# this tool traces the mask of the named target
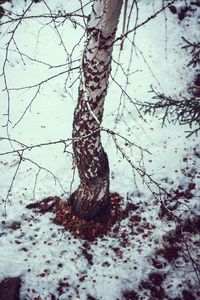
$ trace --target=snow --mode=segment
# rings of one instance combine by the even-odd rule
[[[198,214],[200,207],[200,161],[194,150],[198,143],[198,136],[186,137],[187,126],[171,125],[161,128],[160,116],[145,115],[143,120],[138,114],[132,102],[137,101],[151,101],[152,95],[150,87],[174,97],[188,95],[188,87],[192,82],[195,70],[187,67],[189,56],[185,49],[180,48],[184,45],[182,36],[191,40],[199,40],[199,32],[197,28],[199,7],[192,18],[187,17],[181,21],[167,10],[166,15],[162,13],[137,30],[134,43],[136,47],[132,49],[131,36],[125,40],[124,47],[120,54],[120,65],[115,63],[118,59],[120,44],[115,45],[112,70],[114,80],[110,80],[105,106],[103,126],[120,134],[115,136],[119,145],[117,149],[115,139],[105,131],[102,132],[103,145],[108,154],[111,173],[111,191],[119,193],[123,198],[123,208],[130,201],[138,206],[137,211],[130,211],[129,216],[118,223],[118,232],[111,231],[108,235],[89,244],[88,252],[92,257],[91,261],[84,255],[85,241],[74,237],[52,222],[53,216],[51,212],[44,215],[26,209],[26,205],[54,194],[66,200],[78,184],[78,177],[73,164],[71,142],[53,143],[71,138],[73,112],[76,104],[79,70],[75,70],[67,77],[68,68],[79,67],[84,45],[84,30],[69,19],[62,23],[48,23],[48,19],[25,19],[18,27],[14,34],[16,46],[11,41],[5,68],[7,82],[10,92],[10,120],[8,132],[4,126],[7,122],[7,107],[8,101],[3,78],[0,77],[1,92],[0,117],[0,136],[13,138],[12,143],[4,139],[0,141],[0,201],[7,198],[7,205],[0,205],[0,281],[8,277],[21,276],[22,282],[19,300],[38,299],[46,300],[55,299],[63,300],[70,299],[90,299],[89,295],[99,300],[134,299],[125,297],[125,291],[136,291],[141,300],[159,299],[156,295],[152,296],[149,289],[144,289],[144,283],[153,271],[166,276],[163,286],[168,297],[160,299],[172,299],[182,296],[183,289],[195,294],[197,299],[200,292],[199,283],[191,261],[188,257],[187,249],[182,246],[181,254],[176,260],[169,262],[157,253],[164,247],[163,237],[176,228],[175,221],[159,217],[160,205],[151,192],[158,191],[158,187],[147,178],[141,178],[128,162],[126,158],[130,159],[133,165],[142,169],[144,164],[146,173],[168,190],[177,189],[181,185],[185,191],[191,182],[196,184],[196,189],[192,191],[192,198],[179,200],[183,203],[177,215],[183,218],[191,215],[186,204]],[[33,3],[30,10],[27,14],[36,16],[45,13],[61,11],[70,12],[75,11],[80,5],[80,1],[47,1]],[[9,18],[5,17],[1,19],[0,35],[1,39],[0,58],[2,69],[6,53],[5,48],[17,23],[2,25]],[[162,7],[162,1],[141,1],[137,2],[139,7],[139,24]],[[23,147],[17,141],[26,145],[35,145],[52,142],[52,144],[24,151],[24,160],[19,164],[18,153],[2,154]],[[192,258],[198,262],[199,256],[199,237],[195,234],[191,237],[187,231]],[[12,7],[10,3],[5,3],[4,8],[19,14],[31,3],[15,0]],[[84,9],[84,14],[88,14],[91,8],[89,1],[81,1],[85,4],[89,3]],[[152,261],[156,259],[164,266],[160,269],[156,268]],[[51,80],[45,80],[62,72],[64,73]],[[140,221],[129,221],[136,216],[140,216]],[[147,149],[150,153],[143,151],[134,145]],[[124,73],[128,68],[128,82]],[[129,145],[120,135],[131,141]],[[82,19],[77,17],[78,22],[84,25]],[[121,21],[117,35],[121,34]],[[121,87],[126,89],[126,96],[122,92]],[[22,115],[31,102],[29,109]],[[71,59],[76,61],[71,65]]]

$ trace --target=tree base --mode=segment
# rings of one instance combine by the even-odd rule
[[[36,210],[43,214],[47,212],[51,212],[55,214],[55,218],[53,220],[54,224],[62,225],[66,231],[70,231],[73,235],[73,236],[81,238],[88,241],[94,241],[97,237],[101,237],[108,233],[116,222],[122,219],[127,216],[127,212],[121,210],[120,204],[122,199],[119,194],[115,193],[109,193],[109,200],[110,206],[106,211],[104,210],[102,215],[100,214],[93,219],[95,220],[86,220],[81,218],[74,214],[73,209],[70,203],[62,200],[58,197],[49,197],[42,200],[41,202],[29,204],[27,208]]]
[[[90,221],[98,222],[103,223],[110,217],[110,212],[111,206],[110,201],[110,197],[109,193],[99,202],[95,201],[95,196],[89,202],[87,198],[81,198],[78,193],[80,191],[76,190],[70,197],[69,200],[68,200],[74,214],[75,215],[82,219],[84,219]]]
[[[109,212],[110,208],[109,180],[109,170],[108,165],[107,156],[104,151],[101,157],[104,157],[105,165],[108,166],[103,169],[104,174],[100,174],[103,176],[99,176],[90,180],[82,180],[78,187],[75,191],[70,197],[68,201],[72,207],[74,214],[81,218],[88,220],[94,220],[99,217],[104,219]]]

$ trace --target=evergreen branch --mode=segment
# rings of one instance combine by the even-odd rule
[[[200,129],[200,98],[191,97],[190,99],[184,98],[182,100],[174,99],[165,95],[165,94],[157,92],[152,88],[151,92],[155,93],[154,94],[153,99],[158,101],[152,102],[143,102],[145,103],[140,102],[136,103],[140,106],[141,111],[142,109],[145,115],[148,113],[154,115],[157,111],[161,110],[162,114],[161,120],[162,118],[162,126],[166,125],[167,122],[182,125],[187,125],[191,128],[194,126],[198,126],[198,127],[188,132],[188,137],[195,133],[197,135]]]

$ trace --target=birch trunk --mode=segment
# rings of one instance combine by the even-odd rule
[[[72,205],[74,211],[78,216],[88,219],[93,219],[96,215],[101,214],[109,207],[109,165],[107,155],[104,150],[101,143],[100,128],[103,115],[104,102],[107,91],[108,80],[111,69],[111,63],[113,43],[116,31],[122,5],[122,0],[94,0],[92,11],[87,27],[87,39],[82,60],[82,67],[81,80],[79,88],[78,102],[74,113],[73,130],[73,149],[80,179],[80,184],[78,188],[71,197]]]

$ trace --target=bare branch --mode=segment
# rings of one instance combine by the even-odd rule
[[[69,70],[65,70],[54,75],[47,78],[43,80],[38,83],[31,85],[20,87],[10,88],[7,90],[11,91],[15,91],[27,89],[33,88],[37,87],[37,88],[51,80],[56,78],[69,72],[73,70],[77,70],[81,67],[77,66],[79,67],[74,67]]]
[[[7,93],[7,121],[5,125],[5,126],[7,129],[7,133],[9,136],[8,130],[8,126],[10,122],[11,124],[10,117],[10,100],[11,102],[10,96],[10,92],[8,86],[7,78],[6,73],[6,65],[9,60],[8,61],[9,48],[11,44],[11,43],[14,39],[15,31],[16,33],[17,29],[21,23],[24,17],[31,7],[33,3],[32,1],[29,6],[28,6],[26,10],[24,10],[23,15],[22,13],[21,18],[16,25],[14,29],[10,32],[11,34],[11,36],[7,43],[6,48],[6,52],[4,61],[3,66],[3,70],[1,75],[0,76],[3,76],[5,89]]]
[[[178,0],[173,0],[171,1],[167,4],[168,5],[162,6],[162,8],[152,15],[146,19],[146,20],[141,23],[137,25],[133,28],[129,30],[125,33],[116,38],[114,42],[115,43],[119,41],[124,39],[125,38],[131,33],[135,31],[139,28],[143,26],[153,19],[155,18],[166,9],[170,6],[176,1]]]
[[[14,183],[16,179],[17,175],[19,171],[20,166],[22,162],[22,158],[23,159],[21,154],[19,153],[18,152],[19,160],[17,163],[17,166],[13,176],[9,187],[7,193],[5,200],[4,198],[1,204],[3,203],[4,205],[5,214],[4,212],[5,217],[7,217],[7,203],[8,203],[11,192],[14,185]]]

